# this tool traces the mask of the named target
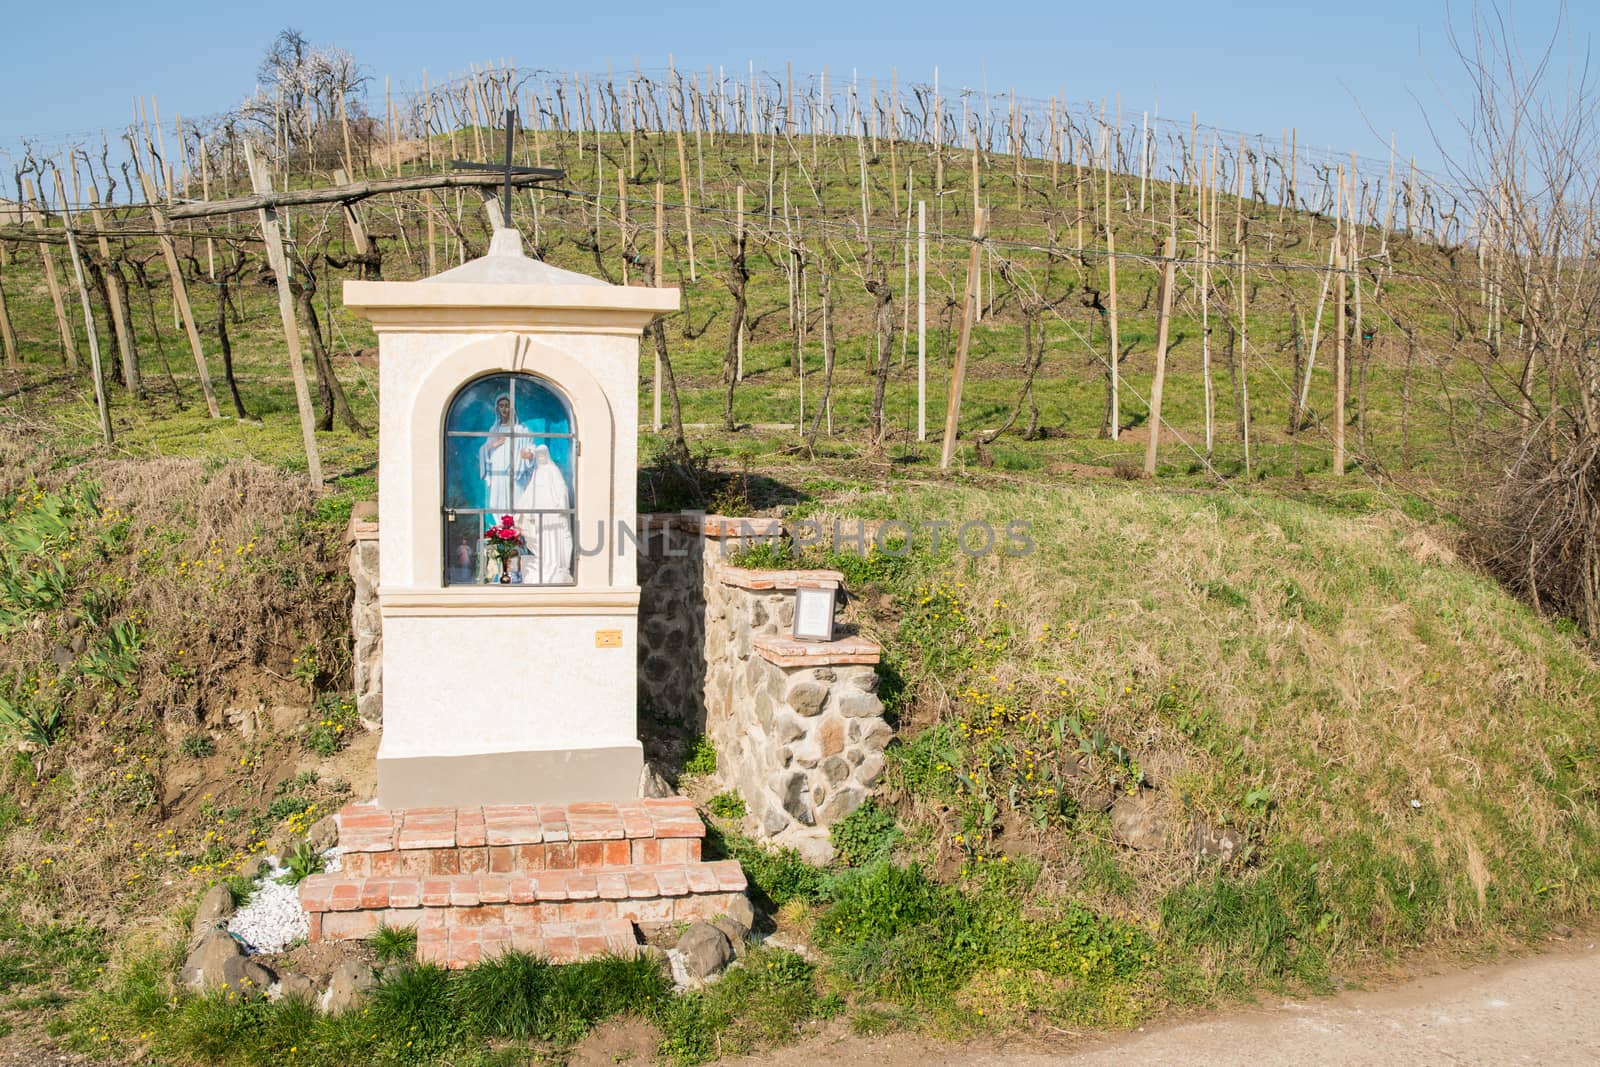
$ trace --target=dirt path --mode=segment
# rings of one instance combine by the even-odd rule
[[[1042,1067],[1047,1064],[1075,1067],[1126,1067],[1128,1063],[1241,1064],[1563,1064],[1600,1062],[1600,950],[1591,937],[1565,951],[1514,962],[1416,979],[1384,989],[1309,1000],[1264,999],[1259,1007],[1209,1016],[1098,1040],[1032,1038],[1001,1044],[930,1044],[913,1037],[815,1039],[745,1063],[903,1067],[980,1064],[990,1067]]]

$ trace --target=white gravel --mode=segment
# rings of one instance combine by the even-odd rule
[[[270,869],[256,880],[249,901],[234,913],[228,924],[228,930],[242,940],[252,954],[267,954],[281,952],[294,942],[306,939],[309,933],[309,920],[300,905],[297,887],[280,883],[277,879],[286,872],[276,856],[270,856]],[[340,869],[336,850],[330,850],[325,856],[325,871],[331,873]]]

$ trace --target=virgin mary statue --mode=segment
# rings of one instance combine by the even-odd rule
[[[530,476],[517,482],[516,510],[538,512],[530,518],[526,530],[533,566],[539,584],[563,584],[572,582],[572,557],[573,543],[570,494],[563,472],[551,457],[547,446],[540,444],[532,449]],[[525,562],[524,575],[530,571]]]
[[[513,423],[511,397],[505,393],[495,399],[496,422],[480,448],[479,459],[480,474],[487,489],[486,507],[496,513],[508,512],[512,508],[515,484],[527,479],[532,470],[533,450],[528,442],[529,429],[521,423]]]

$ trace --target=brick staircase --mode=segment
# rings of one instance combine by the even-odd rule
[[[636,926],[712,918],[727,911],[734,896],[745,893],[746,879],[736,861],[702,862],[703,823],[686,797],[616,804],[596,803],[386,810],[370,805],[349,805],[338,814],[341,871],[304,878],[299,891],[313,942],[366,938],[381,925],[417,927],[419,959],[459,968],[510,948],[560,962],[636,951]]]

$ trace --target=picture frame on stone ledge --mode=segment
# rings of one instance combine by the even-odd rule
[[[836,596],[836,587],[830,586],[800,586],[795,589],[795,605],[792,635],[796,640],[818,642],[832,642],[834,634],[834,607]]]

